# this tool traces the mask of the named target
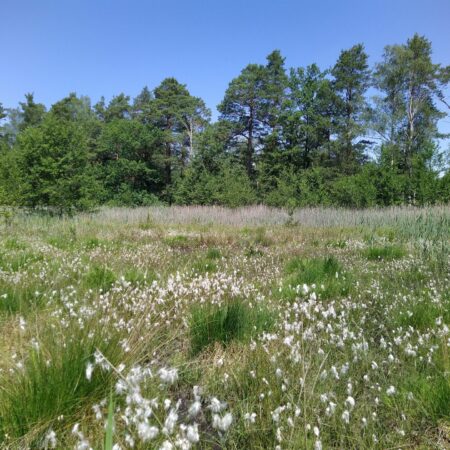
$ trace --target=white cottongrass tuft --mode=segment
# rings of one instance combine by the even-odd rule
[[[386,391],[386,394],[389,396],[395,395],[396,391],[395,387],[391,385]]]
[[[225,409],[227,407],[227,403],[226,402],[222,402],[215,397],[212,397],[210,401],[210,405],[207,407],[214,413],[218,413]]]
[[[233,419],[233,417],[231,413],[227,413],[222,417],[221,417],[217,414],[213,414],[213,421],[212,425],[214,428],[219,430],[225,432],[228,430],[232,423]]]
[[[188,413],[189,417],[193,418],[197,416],[200,412],[202,407],[200,401],[196,400],[191,405],[188,410]]]
[[[178,370],[175,368],[163,368],[159,369],[158,374],[162,382],[167,384],[171,384],[175,383],[178,379]]]
[[[186,434],[186,438],[187,438],[189,442],[194,444],[199,442],[200,438],[198,430],[198,425],[195,423],[194,425],[190,425],[187,427]]]
[[[353,409],[355,405],[355,401],[353,397],[352,396],[348,396],[345,402],[346,404],[349,408],[351,410]]]
[[[47,448],[53,449],[56,448],[57,442],[56,434],[51,428],[46,434],[44,440],[44,446]]]
[[[137,428],[138,434],[140,438],[143,442],[146,442],[153,439],[158,435],[159,431],[159,429],[155,426],[151,426],[146,422],[142,422],[138,424]]]
[[[257,414],[253,412],[254,413],[246,413],[244,416],[244,420],[249,423],[255,423],[257,415]]]
[[[350,414],[348,410],[344,410],[344,412],[343,412],[341,417],[344,422],[344,423],[349,424],[350,418]]]
[[[94,365],[90,362],[89,361],[86,367],[85,374],[88,381],[91,381],[92,376],[94,368]]]

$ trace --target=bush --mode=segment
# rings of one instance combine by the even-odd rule
[[[98,183],[89,171],[90,159],[88,140],[85,130],[77,124],[67,120],[63,120],[54,114],[48,114],[42,124],[36,127],[30,127],[21,133],[18,139],[17,150],[17,168],[20,178],[20,182],[18,186],[18,204],[35,208],[42,208],[59,213],[71,213],[77,210],[86,210],[91,208],[95,201],[93,195],[97,189]]]
[[[368,169],[353,176],[339,178],[333,185],[333,198],[336,205],[348,207],[362,208],[374,206],[377,200],[377,191],[374,182],[374,178]]]
[[[221,167],[219,175],[212,180],[213,186],[213,202],[222,205],[230,207],[238,207],[256,203],[257,201],[256,194],[252,186],[251,182],[242,166],[238,164],[234,164],[230,161],[226,161]]]
[[[257,199],[255,191],[249,178],[243,166],[238,162],[231,160],[225,160],[220,162],[215,172],[211,172],[200,166],[195,169],[188,168],[183,176],[177,182],[174,191],[174,199],[177,204],[214,204],[232,207],[238,207],[256,203]]]
[[[336,177],[333,170],[324,168],[312,168],[304,170],[299,173],[290,170],[286,170],[280,174],[276,181],[276,188],[268,192],[264,200],[269,206],[284,207],[290,209],[297,207],[308,206],[327,205],[331,205],[331,195],[330,193],[332,180]]]
[[[129,186],[125,184],[121,184],[118,188],[118,190],[107,203],[110,206],[128,206],[132,207],[143,206],[153,206],[162,204],[158,197],[154,194],[143,190],[134,190]]]

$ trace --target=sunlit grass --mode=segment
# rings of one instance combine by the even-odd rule
[[[195,355],[212,344],[217,343],[226,345],[233,341],[245,341],[263,331],[268,331],[273,323],[273,319],[271,314],[267,309],[256,306],[252,308],[247,305],[242,300],[234,299],[219,307],[198,307],[194,308],[191,314],[190,325],[190,335],[191,351]]]
[[[450,321],[449,208],[444,206],[425,209],[397,208],[354,211],[313,208],[288,212],[262,207],[228,210],[224,208],[167,208],[107,209],[70,218],[62,218],[15,214],[9,225],[0,227],[0,448],[51,448],[48,438],[54,431],[57,441],[55,448],[74,448],[86,441],[93,448],[131,447],[125,436],[133,436],[135,449],[156,448],[186,437],[190,425],[191,448],[262,448],[315,449],[319,441],[323,448],[439,448],[449,416],[450,395],[448,329]],[[98,349],[108,360],[106,365],[94,364],[92,374],[86,371]],[[172,432],[167,428],[170,412],[178,416]],[[189,409],[198,399],[199,415],[190,416]],[[228,412],[233,416],[231,422],[222,422]]]

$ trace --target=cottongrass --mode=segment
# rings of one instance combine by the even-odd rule
[[[439,447],[450,413],[449,356],[450,336],[449,332],[448,255],[433,250],[425,254],[417,244],[422,237],[432,241],[431,249],[440,246],[449,233],[437,224],[431,232],[427,224],[445,222],[446,208],[419,210],[404,208],[380,212],[372,210],[358,212],[301,210],[294,217],[310,214],[301,226],[284,227],[284,212],[260,207],[236,212],[218,208],[114,210],[64,220],[28,218],[15,229],[19,236],[2,235],[0,246],[5,249],[6,270],[0,271],[0,301],[8,301],[11,291],[21,296],[16,308],[0,308],[1,341],[0,346],[0,446],[7,448],[103,448],[118,450],[132,448],[277,448],[281,449],[384,448],[421,445],[425,448]],[[401,258],[367,259],[364,252],[371,247],[400,246],[408,250]],[[17,267],[9,264],[25,247],[42,256]],[[194,268],[198,260],[214,260],[215,270],[202,272]],[[418,239],[405,241],[406,232],[399,229],[407,223]],[[204,227],[215,212],[219,212],[214,226]],[[394,228],[373,231],[379,224]],[[131,270],[143,276],[125,276]],[[313,224],[324,229],[306,229]],[[24,296],[25,288],[34,295]],[[187,236],[174,241],[172,236]]]

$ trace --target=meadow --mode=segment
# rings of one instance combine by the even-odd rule
[[[450,449],[450,206],[358,210],[309,208],[288,211],[260,206],[234,209],[207,207],[112,208],[65,218],[5,211],[0,219],[0,448],[9,449],[314,449]]]

